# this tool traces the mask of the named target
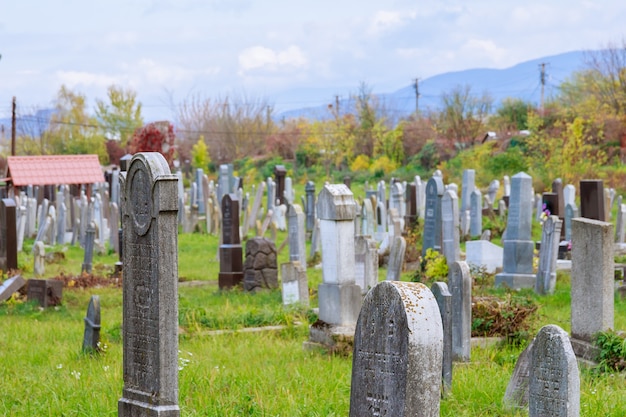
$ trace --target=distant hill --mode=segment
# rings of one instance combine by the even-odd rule
[[[472,94],[481,95],[485,90],[493,97],[495,106],[508,97],[520,99],[538,104],[540,100],[541,89],[540,74],[540,63],[546,63],[546,82],[544,96],[548,98],[556,93],[560,83],[584,67],[584,51],[574,51],[561,54],[539,58],[521,63],[509,68],[501,69],[492,69],[484,68],[445,73],[427,78],[419,81],[419,110],[437,109],[440,105],[441,94],[448,91],[459,85],[470,85]],[[413,113],[416,105],[414,85],[407,85],[394,92],[376,95],[389,114],[396,118],[407,116]],[[315,107],[301,108],[285,111],[279,114],[278,118],[295,118],[302,117],[314,119],[326,119],[332,116],[325,105]],[[340,108],[347,112],[353,110],[354,104],[350,99],[340,100]]]

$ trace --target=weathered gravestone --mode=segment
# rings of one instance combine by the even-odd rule
[[[276,180],[276,199],[279,200],[279,205],[288,204],[284,194],[285,188],[285,179],[287,171],[283,165],[276,165],[274,168],[274,173]]]
[[[21,289],[26,283],[26,282],[20,275],[16,275],[6,280],[0,287],[0,303],[10,298],[12,294]]]
[[[63,287],[63,281],[50,279],[52,280],[29,279],[27,283],[27,298],[29,301],[36,300],[41,307],[45,308],[61,304]]]
[[[580,196],[580,216],[586,218],[602,221],[607,221],[605,210],[605,200],[603,182],[602,180],[581,180],[579,184]]]
[[[496,275],[495,286],[504,285],[512,289],[531,288],[535,286],[536,277],[533,271],[533,261],[534,243],[531,239],[532,213],[532,199],[530,198],[532,189],[532,177],[522,172],[512,176],[511,193],[509,204],[509,211],[506,230],[503,239],[504,243],[503,254],[503,272]]]
[[[243,286],[246,291],[255,291],[259,289],[270,289],[277,288],[278,284],[277,255],[277,250],[275,244],[271,240],[260,237],[256,237],[246,241],[246,255],[244,265],[244,279]]]
[[[470,214],[469,231],[471,237],[478,237],[482,232],[482,195],[480,189],[474,189],[470,197],[470,207],[469,212]]]
[[[547,325],[540,330],[534,341],[530,355],[531,359],[529,377],[529,392],[528,396],[529,412],[529,417],[544,417],[548,416],[563,417],[578,417],[580,413],[580,380],[577,361],[571,346],[567,333],[557,326],[553,325]]]
[[[473,192],[475,188],[475,169],[467,169],[463,171],[462,179],[461,198],[461,206],[460,210],[463,212],[470,210],[470,197]]]
[[[367,294],[356,327],[354,343],[350,404],[350,417],[379,416],[440,416],[440,391],[442,372],[443,330],[439,308],[431,291],[421,283],[413,283],[384,281],[380,283]]]
[[[85,237],[84,248],[84,258],[81,270],[81,273],[91,274],[92,270],[93,255],[96,230],[94,222],[91,222],[87,228]]]
[[[305,205],[306,213],[306,232],[311,233],[315,226],[315,183],[311,181],[308,181],[305,186],[306,202],[306,207]]]
[[[460,260],[460,240],[459,217],[458,199],[456,193],[452,190],[446,190],[441,201],[442,237],[442,252],[445,257],[448,264]]]
[[[444,191],[443,179],[439,176],[433,176],[428,181],[426,186],[425,207],[425,215],[423,235],[423,241],[422,256],[425,256],[428,249],[433,249],[440,252],[442,243],[441,206],[441,201]]]
[[[451,390],[452,378],[452,297],[445,282],[436,282],[432,285],[431,290],[437,302],[442,319],[443,333],[443,348],[442,371],[443,393],[447,393]]]
[[[294,261],[281,264],[282,296],[284,306],[285,305],[299,303],[305,306],[309,306],[309,298],[308,283],[306,271],[298,261]]]
[[[100,333],[101,325],[100,303],[99,296],[95,295],[91,296],[87,311],[86,317],[84,318],[85,326],[83,344],[82,348],[83,352],[95,352],[99,350]]]
[[[221,202],[222,222],[222,243],[219,248],[220,266],[220,272],[218,277],[219,289],[229,289],[239,284],[243,279],[243,260],[242,247],[240,242],[238,198],[235,194],[225,194]]]
[[[471,298],[471,278],[469,268],[466,262],[462,261],[456,261],[449,265],[449,271],[448,280],[449,288],[452,298],[452,356],[454,361],[462,362],[466,362],[470,361],[471,347],[471,327],[472,323]]]
[[[123,286],[123,394],[118,403],[118,416],[123,417],[149,416],[168,417],[178,417],[180,413],[178,403],[178,297],[177,214],[178,208],[177,177],[171,173],[168,165],[161,153],[137,153],[132,159],[125,177],[122,200],[124,273]]]
[[[290,204],[287,211],[288,231],[289,257],[290,262],[299,261],[302,268],[306,269],[306,255],[305,216],[301,207],[297,204]]]
[[[598,332],[613,328],[614,320],[614,264],[612,224],[586,218],[579,217],[572,220],[572,259],[571,282],[571,331],[572,337],[586,342],[591,342],[594,335]]]
[[[528,390],[530,369],[531,353],[534,343],[534,338],[519,356],[508,384],[504,396],[504,405],[508,408],[524,408],[528,406]]]
[[[45,269],[45,244],[41,241],[36,241],[34,244],[32,249],[34,261],[34,274],[39,277],[44,275]]]
[[[355,236],[355,282],[361,289],[362,294],[365,294],[378,283],[378,266],[379,258],[376,241],[369,236]]]
[[[11,198],[3,198],[0,202],[0,269],[3,271],[9,271],[18,269],[17,256],[17,235],[16,212],[16,206],[15,201]]]
[[[565,229],[565,240],[571,243],[572,237],[572,219],[578,217],[578,209],[575,204],[567,203],[565,209],[564,227]]]
[[[556,215],[551,215],[544,223],[542,229],[542,237],[539,258],[539,262],[536,280],[535,291],[539,294],[553,294],[556,287],[556,269],[561,231],[562,222]]]
[[[405,239],[401,236],[394,236],[392,244],[391,244],[389,260],[388,261],[386,279],[388,281],[400,281],[401,275],[404,265],[404,260],[406,249],[406,243]]]

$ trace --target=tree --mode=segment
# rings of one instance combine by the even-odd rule
[[[200,136],[198,140],[192,148],[192,167],[195,169],[201,168],[206,170],[211,160],[209,155],[208,148],[204,140],[204,136]]]
[[[125,89],[121,87],[113,85],[108,88],[107,93],[109,103],[96,98],[96,116],[100,124],[105,131],[105,135],[110,139],[119,140],[121,147],[126,147],[129,140],[137,129],[143,125],[143,120],[141,114],[142,105],[137,100],[137,94],[131,89]]]
[[[463,148],[467,145],[473,146],[475,141],[484,128],[484,122],[491,109],[493,100],[489,94],[485,92],[480,96],[473,96],[470,85],[460,86],[455,87],[450,91],[445,93],[441,96],[442,106],[438,128],[439,132],[454,141],[456,146]]]
[[[131,153],[146,152],[158,152],[162,154],[171,167],[175,151],[175,141],[176,137],[174,133],[174,129],[172,123],[166,122],[158,122],[150,123],[137,130],[131,139],[129,147]]]
[[[489,124],[497,130],[509,132],[512,130],[518,131],[528,129],[528,111],[534,108],[531,104],[520,99],[510,98],[506,98],[496,110],[495,115],[490,119]]]
[[[614,114],[624,114],[626,111],[626,39],[622,39],[621,44],[610,43],[603,49],[596,51],[587,51],[585,54],[585,62],[588,70],[578,75],[583,78],[587,93],[595,96],[601,104],[609,106],[612,110]]]

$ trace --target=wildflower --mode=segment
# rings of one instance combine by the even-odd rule
[[[73,370],[71,373],[72,377],[73,376],[78,380],[80,379],[81,373],[77,371]]]
[[[63,365],[61,364],[59,364],[55,367],[58,369],[62,369],[63,367]]]
[[[106,372],[108,372],[109,368],[108,364],[107,366],[106,364],[104,367],[103,365],[103,370]]]

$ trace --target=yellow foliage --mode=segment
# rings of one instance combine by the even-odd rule
[[[355,159],[350,166],[351,171],[367,171],[370,166],[370,160],[368,156],[367,155],[359,154]]]
[[[374,161],[370,166],[369,171],[373,174],[377,172],[382,170],[385,175],[387,175],[394,171],[398,168],[398,164],[392,161],[386,156],[381,156]]]

